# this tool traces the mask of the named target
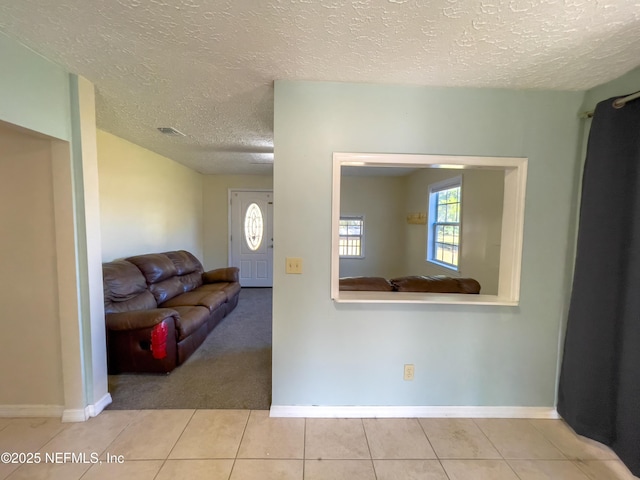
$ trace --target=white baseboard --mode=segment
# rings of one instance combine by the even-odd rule
[[[62,422],[82,422],[96,416],[103,411],[105,407],[112,403],[112,397],[108,392],[94,404],[88,406],[83,409],[65,409],[62,415]]]
[[[12,418],[25,417],[61,417],[64,411],[64,406],[60,405],[0,405],[0,417],[8,417]]]
[[[0,405],[0,417],[13,418],[36,417],[54,417],[61,418],[61,422],[82,422],[101,413],[112,401],[110,394],[108,393],[94,404],[81,409],[66,409],[61,405]]]
[[[111,393],[107,393],[94,404],[87,407],[87,412],[90,417],[94,417],[101,413],[108,405],[112,403],[112,398],[110,394]]]
[[[82,422],[86,421],[89,417],[86,408],[81,409],[64,409],[61,420],[63,423],[72,422]]]
[[[466,406],[304,406],[272,405],[270,411],[270,417],[340,418],[444,418],[448,417],[455,418],[519,418],[552,419],[560,418],[554,407]]]

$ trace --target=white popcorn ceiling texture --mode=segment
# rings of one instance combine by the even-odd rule
[[[640,64],[640,0],[167,0],[0,0],[0,30],[51,60],[92,81],[97,90],[98,127],[205,173],[270,173],[272,168],[273,136],[273,80],[278,79],[362,82],[461,87],[490,87],[524,89],[584,90],[618,77]],[[155,128],[170,125],[187,134],[183,137],[164,137]]]

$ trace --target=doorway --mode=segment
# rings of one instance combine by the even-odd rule
[[[239,267],[240,284],[244,287],[273,287],[273,191],[269,190],[229,190],[230,205],[229,212],[229,266]]]

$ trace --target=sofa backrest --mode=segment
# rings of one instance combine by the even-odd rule
[[[479,282],[472,278],[459,278],[440,275],[434,276],[408,276],[389,279],[396,291],[401,292],[416,292],[447,293],[479,294],[481,289]]]
[[[187,251],[177,251],[153,254],[147,254],[130,257],[126,259],[138,268],[146,280],[149,290],[158,304],[162,303],[180,294],[194,289],[201,285],[203,268],[199,261]]]
[[[156,300],[148,288],[146,280],[139,269],[133,264],[125,260],[119,260],[103,264],[103,283],[104,291],[105,313],[114,313],[130,311],[151,309],[157,307]]]
[[[185,287],[185,291],[190,291],[201,286],[203,283],[202,273],[204,272],[204,268],[198,259],[188,251],[182,250],[178,251],[168,252],[163,253],[172,261],[176,268],[178,277]]]

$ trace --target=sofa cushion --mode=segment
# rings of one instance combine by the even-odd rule
[[[230,299],[241,291],[241,287],[239,283],[217,282],[219,283],[204,284],[197,289],[199,291],[216,292],[220,292],[224,294],[226,301]]]
[[[185,285],[181,282],[179,277],[175,276],[150,285],[149,289],[155,298],[158,304],[160,304],[172,298],[185,292]]]
[[[153,284],[177,275],[177,269],[173,262],[165,254],[146,254],[127,258],[126,260],[134,264],[141,271],[149,285]]]
[[[203,282],[201,272],[198,271],[183,275],[178,277],[179,281],[183,284],[185,292],[191,291],[201,286]]]
[[[387,279],[380,277],[343,277],[339,279],[339,290],[344,291],[393,291],[393,287]]]
[[[475,279],[467,278],[459,278],[437,275],[439,276],[408,276],[390,279],[390,282],[398,292],[419,292],[442,293],[453,293],[476,294],[480,293],[480,284]]]
[[[193,255],[191,253],[184,250],[179,251],[165,252],[164,254],[173,262],[176,268],[177,274],[181,276],[195,272],[202,273],[204,270],[199,260]]]
[[[184,293],[170,299],[162,304],[162,308],[172,308],[180,306],[199,306],[207,308],[210,312],[226,302],[228,297],[222,292],[214,292],[199,290]]]
[[[205,272],[202,275],[202,276],[205,283],[228,282],[239,282],[239,267],[224,267]]]
[[[176,320],[176,325],[178,340],[179,341],[187,337],[198,329],[204,324],[206,323],[209,316],[209,312],[206,308],[199,306],[179,306],[171,308],[178,312],[179,316]]]
[[[157,306],[156,300],[147,288],[147,284],[145,279],[138,268],[133,264],[124,260],[119,260],[103,264],[103,281],[105,308],[105,313],[113,313],[156,308]]]

